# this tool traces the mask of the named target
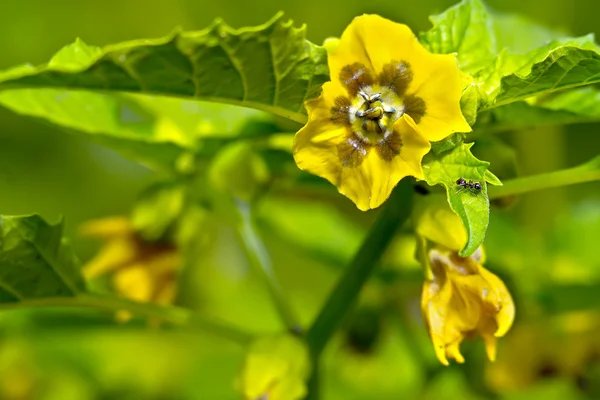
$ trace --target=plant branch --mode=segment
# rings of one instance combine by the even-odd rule
[[[392,239],[397,228],[409,217],[411,210],[410,203],[412,196],[412,187],[408,180],[403,180],[396,188],[371,228],[358,251],[335,287],[307,333],[307,341],[314,359],[318,357],[333,334],[340,325],[356,301],[362,288],[372,274]]]
[[[262,277],[266,284],[272,299],[282,320],[289,331],[296,332],[301,331],[301,326],[296,315],[293,311],[290,304],[279,283],[275,275],[270,257],[261,239],[254,228],[249,204],[240,200],[236,200],[236,202],[242,221],[238,226],[237,232],[249,262]]]
[[[136,302],[110,295],[94,294],[84,294],[73,297],[57,297],[29,299],[13,303],[0,303],[0,310],[8,310],[18,308],[50,308],[59,307],[100,309],[115,312],[121,310],[126,310],[136,315],[146,317],[154,317],[176,325],[202,329],[218,336],[223,337],[243,345],[247,344],[252,338],[250,334],[231,326],[225,322],[214,319],[180,307],[170,306],[161,306],[153,304]]]
[[[539,190],[575,184],[600,180],[600,155],[580,166],[543,174],[529,176],[506,181],[503,186],[489,187],[489,198],[494,199]]]

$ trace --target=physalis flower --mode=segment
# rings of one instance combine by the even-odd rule
[[[181,261],[177,247],[168,243],[156,243],[144,241],[134,229],[130,220],[124,217],[112,217],[103,219],[89,221],[81,227],[82,235],[103,238],[106,242],[95,257],[83,267],[84,276],[89,280],[107,274],[112,274],[112,281],[114,289],[118,294],[131,300],[165,305],[173,302],[176,294],[178,273]],[[117,313],[117,320],[125,321],[132,317],[128,311],[121,311]]]
[[[460,100],[462,92],[461,76],[454,55],[430,54],[418,41],[410,28],[375,15],[364,15],[354,19],[336,44],[328,47],[328,62],[331,81],[324,84],[321,96],[306,103],[310,121],[296,134],[294,145],[294,158],[300,168],[327,179],[362,210],[378,207],[386,200],[399,180],[409,175],[423,180],[421,161],[430,148],[430,141],[438,141],[455,132],[467,132],[471,130],[460,110]]]
[[[413,221],[415,225],[415,231],[420,240],[419,258],[425,269],[426,275],[421,301],[422,312],[437,356],[441,363],[448,366],[448,358],[452,358],[461,363],[465,361],[460,352],[459,345],[464,339],[479,333],[484,339],[488,358],[493,361],[496,355],[496,339],[505,335],[512,325],[515,313],[515,307],[510,294],[503,282],[495,275],[482,266],[485,260],[484,247],[479,247],[471,257],[461,257],[457,254],[467,243],[467,234],[459,216],[449,208],[445,196],[429,195],[422,198],[417,202],[413,211]]]
[[[514,303],[504,283],[496,276],[481,265],[483,254],[481,248],[470,257],[462,258],[457,253],[442,246],[437,246],[428,251],[432,277],[425,282],[422,295],[421,304],[423,315],[427,324],[436,355],[442,364],[448,365],[448,358],[452,358],[461,363],[465,362],[458,346],[464,339],[478,333],[483,337],[488,358],[494,362],[496,355],[496,339],[505,335],[512,325],[515,313]]]

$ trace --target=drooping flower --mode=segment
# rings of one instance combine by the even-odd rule
[[[132,225],[130,220],[124,217],[112,217],[88,222],[81,227],[81,235],[101,238],[107,241],[95,257],[86,264],[83,269],[85,277],[89,280],[107,274],[112,274],[112,282],[115,292],[124,297],[135,301],[162,304],[171,304],[175,298],[177,286],[177,276],[180,264],[180,256],[177,247],[168,243],[156,243],[144,241],[136,232]],[[117,313],[117,320],[126,321],[132,316],[126,311],[121,311]]]
[[[425,282],[422,294],[421,307],[434,347],[436,355],[442,364],[448,365],[448,358],[452,358],[461,363],[465,361],[458,348],[464,339],[478,333],[483,337],[488,358],[494,362],[496,355],[496,339],[505,335],[511,326],[514,318],[515,310],[511,296],[503,282],[479,263],[483,261],[483,253],[481,248],[470,257],[462,258],[457,253],[442,246],[438,246],[429,250],[429,260],[431,268],[431,278]]]
[[[399,180],[408,175],[423,179],[421,160],[430,148],[430,141],[438,141],[455,132],[467,132],[472,130],[461,113],[459,102],[462,92],[460,73],[454,56],[431,54],[422,46],[409,28],[375,15],[365,15],[354,19],[336,44],[328,47],[328,59],[331,81],[324,84],[321,96],[306,103],[310,121],[296,134],[294,145],[294,158],[300,168],[327,179],[362,210],[378,207],[386,200]]]
[[[426,279],[423,289],[421,301],[422,312],[432,340],[437,357],[444,365],[448,365],[448,357],[462,363],[464,359],[460,352],[459,346],[463,339],[479,333],[485,341],[487,355],[490,360],[495,360],[497,338],[503,336],[510,328],[514,319],[515,309],[511,296],[503,282],[495,275],[482,266],[485,261],[485,254],[482,246],[470,257],[462,258],[457,254],[467,243],[467,234],[460,217],[451,210],[444,196],[429,195],[419,199],[414,208],[412,217],[420,244],[419,257],[426,273]]]
[[[306,383],[310,370],[308,351],[303,342],[298,338],[291,335],[278,335],[269,337],[262,337],[255,340],[250,347],[242,372],[237,383],[238,390],[242,392],[245,400],[301,400],[307,393]]]

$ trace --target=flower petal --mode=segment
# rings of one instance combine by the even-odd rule
[[[421,56],[422,51],[429,54],[418,42],[416,37],[408,26],[391,21],[376,15],[363,15],[355,18],[343,33],[340,40],[331,51],[328,60],[330,71],[339,71],[346,65],[356,62],[363,64],[372,71],[378,74],[383,70],[383,66],[394,60],[404,60],[410,62],[412,58]],[[413,55],[416,51],[419,54]]]
[[[460,106],[460,101],[462,94],[462,84],[460,75],[454,55],[436,55],[427,53],[427,55],[423,55],[418,66],[413,65],[414,75],[413,81],[408,91],[422,99],[425,105],[425,110],[417,126],[418,131],[430,141],[438,141],[455,132],[470,132],[472,129],[463,116]],[[406,113],[411,114],[410,105]]]
[[[134,231],[130,220],[122,216],[116,216],[114,217],[110,217],[92,220],[85,222],[80,228],[80,234],[84,236],[104,238],[112,238],[115,236],[128,236]]]
[[[114,275],[114,285],[117,292],[127,298],[130,299],[141,302],[146,302],[150,301],[155,285],[148,270],[144,266],[143,264],[133,264]]]
[[[455,359],[458,363],[462,364],[465,360],[461,353],[460,352],[460,340],[447,344],[446,349],[446,353],[447,357]]]
[[[427,280],[424,285],[421,302],[422,313],[427,325],[437,358],[444,365],[450,365],[446,357],[444,334],[446,314],[447,309],[444,304],[438,304],[444,302],[444,300],[439,300],[440,296],[448,300],[451,294],[447,289],[445,293],[439,293],[436,284]]]
[[[462,95],[462,81],[455,55],[432,54],[420,44],[417,38],[408,26],[391,21],[376,15],[364,15],[354,19],[344,32],[339,42],[329,48],[328,64],[334,80],[339,77],[334,76],[346,66],[356,63],[362,64],[375,75],[380,74],[389,63],[397,62],[404,63],[410,67],[410,82],[408,82],[407,97],[408,114],[416,120],[419,132],[430,141],[438,141],[455,132],[470,132],[471,128],[462,114],[460,107],[460,99]]]
[[[336,95],[343,90],[340,85],[329,82],[325,84],[321,97],[307,104],[310,117],[309,123],[296,134],[294,144],[294,157],[298,167],[328,180],[337,187],[340,192],[351,199],[362,211],[379,206],[388,198],[396,184],[405,176],[423,177],[421,161],[430,148],[430,143],[419,135],[410,125],[410,117],[406,116],[395,122],[393,134],[389,138],[396,137],[397,142],[393,144],[387,142],[360,147],[354,140],[350,128],[332,122],[331,109],[335,104]],[[344,156],[345,145],[350,153]]]
[[[467,236],[466,231],[459,216],[450,209],[445,196],[423,196],[425,197],[415,204],[414,219],[415,229],[417,234],[432,242],[440,244],[451,250],[458,251],[463,248],[467,241]]]
[[[508,290],[502,280],[495,275],[484,268],[480,266],[480,274],[489,284],[493,290],[498,300],[500,308],[495,317],[497,325],[497,329],[493,336],[500,337],[505,335],[512,325],[515,315],[515,306],[512,298]]]
[[[92,279],[119,269],[136,260],[138,256],[138,251],[137,244],[129,237],[116,236],[114,239],[110,239],[98,252],[94,258],[89,261],[83,268],[83,272],[86,279]]]

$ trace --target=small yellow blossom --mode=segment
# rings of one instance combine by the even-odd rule
[[[488,358],[493,361],[496,355],[496,342],[498,337],[504,336],[511,326],[514,318],[515,308],[510,294],[501,280],[482,266],[485,260],[484,250],[482,246],[470,257],[462,258],[457,253],[466,245],[467,235],[460,218],[449,208],[445,196],[429,195],[418,200],[413,211],[413,220],[417,236],[421,238],[420,261],[425,268],[426,276],[421,302],[422,311],[438,358],[444,365],[448,365],[448,358],[452,358],[461,363],[465,361],[458,348],[463,339],[479,332],[485,341]]]
[[[112,217],[104,219],[89,221],[80,229],[83,235],[105,239],[106,243],[100,250],[96,256],[85,265],[83,270],[85,277],[89,280],[109,273],[113,273],[113,285],[116,292],[123,297],[136,301],[160,304],[171,304],[175,298],[177,285],[177,275],[180,264],[180,257],[177,248],[172,244],[146,242],[137,235],[129,219],[122,217]],[[117,314],[117,318],[122,321],[128,320],[131,316],[127,311],[122,311]]]
[[[307,394],[306,381],[310,372],[310,365],[308,351],[303,342],[298,338],[291,335],[282,335],[271,337],[263,337],[256,340],[251,345],[241,374],[237,383],[238,388],[243,394],[245,400],[300,400]]]
[[[450,209],[445,196],[431,195],[421,197],[415,203],[413,210],[413,221],[415,225],[415,233],[430,242],[441,245],[452,250],[459,251],[464,248],[467,242],[467,233],[462,221],[458,215]]]
[[[471,256],[466,258],[459,257],[457,253],[442,246],[437,246],[428,251],[432,277],[425,282],[422,295],[421,304],[423,315],[428,327],[437,357],[443,365],[448,365],[448,358],[453,358],[460,363],[465,362],[459,348],[463,339],[477,333],[484,338],[487,356],[492,362],[496,358],[496,338],[504,336],[511,326],[514,318],[515,310],[511,296],[504,284],[498,277],[487,270],[480,263],[482,255],[481,249]]]
[[[331,81],[324,84],[321,96],[306,103],[310,121],[296,134],[294,145],[294,158],[300,168],[327,179],[362,210],[378,207],[388,198],[392,190],[403,177],[410,175],[423,180],[422,158],[430,149],[430,141],[438,141],[455,132],[469,132],[471,128],[462,115],[459,104],[462,92],[461,76],[454,55],[431,54],[420,44],[410,28],[375,15],[364,15],[354,19],[344,32],[339,41],[330,42],[327,48]]]

